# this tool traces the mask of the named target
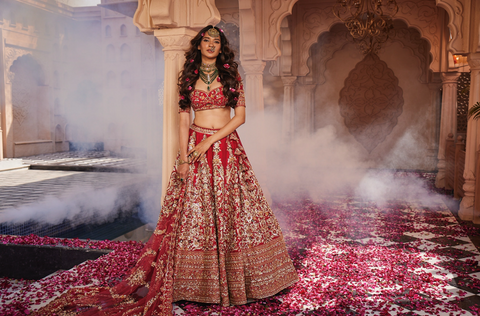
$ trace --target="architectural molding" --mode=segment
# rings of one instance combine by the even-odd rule
[[[424,48],[420,41],[424,38],[430,45],[429,49],[432,59],[428,66],[431,71],[436,72],[440,71],[440,63],[441,55],[440,51],[441,35],[441,18],[435,5],[432,1],[426,0],[418,1],[408,0],[399,3],[399,11],[395,18],[404,21],[408,27],[416,29],[420,35],[420,39],[415,37],[413,29],[398,35],[391,36],[406,45],[409,36],[413,43],[408,45],[413,51],[415,56],[420,57],[421,52],[416,50]],[[337,23],[341,23],[332,13],[332,6],[327,3],[303,4],[299,3],[294,20],[296,26],[296,32],[293,38],[294,55],[298,64],[294,66],[296,76],[304,76],[309,73],[308,60],[310,57],[310,48],[318,39],[323,33],[331,31],[333,25]],[[425,83],[427,76],[427,71],[422,68],[422,77],[421,81]],[[348,33],[345,39],[344,45],[352,40]],[[341,45],[341,39],[338,39],[337,45]],[[329,47],[330,51],[336,48]],[[424,57],[420,58],[424,60],[428,62]]]
[[[420,75],[418,79],[420,83],[428,83],[429,79],[429,72],[431,64],[431,50],[427,40],[421,36],[420,32],[416,28],[408,27],[403,28],[395,28],[395,34],[390,39],[384,46],[387,47],[395,42],[401,43],[404,48],[408,48],[414,57],[415,56],[419,61],[418,67],[420,71]]]
[[[309,68],[307,62],[310,55],[310,47],[316,42],[321,34],[330,30],[333,25],[340,22],[332,13],[333,6],[328,3],[303,4],[299,2],[293,22],[296,26],[295,34],[293,36],[293,54],[295,57],[296,64],[293,68],[293,75],[298,76],[306,76],[309,72]]]
[[[133,18],[133,23],[143,32],[150,33],[155,29],[159,29],[165,27],[174,27],[176,28],[187,27],[198,30],[209,24],[216,25],[220,20],[220,13],[215,4],[215,0],[189,0],[185,1],[163,0],[144,0],[138,2],[138,6]]]
[[[460,54],[468,52],[468,39],[465,35],[464,29],[468,29],[469,22],[469,18],[465,22],[465,15],[467,12],[465,9],[466,1],[470,2],[472,0],[436,0],[436,5],[444,9],[448,14],[449,18],[448,27],[450,31],[451,38],[448,45],[448,50],[455,54]]]
[[[265,35],[263,38],[263,60],[274,60],[282,54],[281,48],[278,43],[279,38],[282,32],[281,31],[283,21],[285,17],[292,14],[293,7],[297,2],[299,0],[280,0],[262,1],[256,0],[263,4],[264,17],[268,18],[268,20],[263,22],[263,31]]]
[[[440,50],[441,44],[441,38],[442,20],[437,7],[433,1],[427,0],[415,1],[417,0],[409,0],[407,1],[399,2],[399,10],[395,18],[403,21],[410,27],[416,28],[424,39],[428,41],[430,45],[430,52],[432,56],[432,60],[429,66],[433,72],[439,72],[441,63],[441,54]]]
[[[6,76],[6,83],[11,84],[14,78],[15,74],[11,70],[11,68],[15,60],[24,55],[26,55],[30,54],[30,51],[26,50],[27,49],[15,48],[10,46],[6,46],[4,49],[4,61]]]
[[[240,23],[239,20],[240,19],[239,14],[238,8],[222,8],[220,9],[221,19],[224,23],[230,23],[235,25],[238,27]]]
[[[243,60],[254,60],[258,59],[257,50],[257,42],[255,10],[252,1],[239,1],[239,17],[240,41],[240,45],[242,49],[240,59]]]
[[[333,57],[336,52],[342,49],[347,45],[351,43],[351,36],[347,30],[342,31],[323,33],[318,40],[319,45],[312,46],[312,49],[315,49],[315,53],[314,56],[310,56],[310,59],[314,59],[316,60],[311,62],[311,67],[315,68],[313,72],[317,75],[316,77],[318,85],[323,85],[326,81],[325,73],[326,69],[326,65]]]

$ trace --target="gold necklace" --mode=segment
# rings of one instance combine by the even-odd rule
[[[215,63],[209,64],[202,63],[201,67],[200,65],[200,70],[203,70],[205,72],[210,72],[217,68]]]
[[[206,74],[202,68],[201,66],[199,71],[200,75],[200,79],[207,85],[207,91],[210,91],[210,86],[218,76],[218,70],[215,66],[215,68],[211,74]]]

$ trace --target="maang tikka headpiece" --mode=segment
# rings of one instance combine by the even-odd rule
[[[211,28],[207,31],[207,32],[209,36],[214,37],[218,37],[220,35],[218,30],[213,27]]]

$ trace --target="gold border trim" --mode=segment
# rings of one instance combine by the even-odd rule
[[[193,131],[205,134],[212,135],[216,133],[219,129],[212,129],[208,128],[200,127],[194,124],[193,123],[190,127]]]

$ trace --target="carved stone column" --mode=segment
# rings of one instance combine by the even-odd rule
[[[438,82],[433,82],[428,84],[430,95],[430,104],[428,110],[428,116],[426,119],[425,123],[429,130],[428,134],[428,150],[429,166],[431,160],[432,167],[435,162],[439,163],[438,162],[438,142],[440,131],[440,125],[436,122],[441,122],[441,90],[442,84]]]
[[[452,72],[450,73],[442,73],[441,76],[443,93],[442,100],[441,121],[439,138],[438,159],[438,163],[437,165],[438,171],[435,184],[437,188],[441,188],[445,187],[445,149],[447,136],[451,133],[455,136],[456,134],[456,125],[457,115],[456,111],[457,97],[457,81],[460,75],[458,72]]]
[[[463,220],[472,220],[476,223],[480,223],[480,210],[474,211],[473,204],[474,206],[475,178],[476,153],[480,140],[478,135],[479,131],[479,121],[471,119],[468,123],[467,128],[465,166],[464,173],[465,183],[463,187],[464,191],[464,196],[461,202],[458,215]],[[468,61],[471,71],[471,77],[469,101],[469,110],[476,102],[480,101],[480,53],[472,53],[468,55]]]
[[[295,103],[294,97],[295,83],[298,77],[294,76],[281,76],[284,86],[284,95],[283,108],[282,131],[282,135],[285,140],[289,140],[293,137],[295,125],[294,126],[295,118],[295,111],[294,107]]]
[[[300,135],[308,135],[314,133],[314,122],[315,94],[316,84],[308,83],[298,85],[300,91],[297,94],[297,98],[296,111],[297,117],[296,121],[299,128],[297,131]]]
[[[179,146],[178,130],[179,126],[178,101],[178,91],[177,87],[178,75],[182,68],[185,60],[184,54],[190,45],[190,41],[198,32],[187,28],[172,28],[170,29],[158,29],[154,31],[154,36],[159,40],[163,47],[165,64],[164,74],[163,125],[162,180],[162,201],[165,194],[171,172],[174,165]]]
[[[254,135],[265,135],[264,131],[265,127],[264,110],[263,81],[263,73],[265,65],[265,62],[258,60],[249,60],[245,61],[240,61],[245,73],[244,83],[246,107],[247,109],[247,122],[251,116],[254,120],[255,124],[249,124],[248,129],[253,130]],[[266,139],[260,136],[255,140],[261,152],[256,151],[255,155],[257,162],[255,165],[255,172],[261,184],[265,195],[269,203],[271,203],[271,198],[268,190],[265,185],[266,183],[266,156],[265,145]]]
[[[245,74],[244,82],[246,103],[250,113],[255,113],[255,115],[264,115],[263,83],[263,71],[265,66],[265,62],[258,60],[248,60],[246,61],[241,61],[241,64],[244,70]]]
[[[9,76],[7,76],[7,80],[5,83],[5,87],[4,91],[5,95],[5,101],[4,105],[2,109],[2,125],[5,135],[3,136],[4,146],[3,145],[4,150],[3,154],[5,158],[13,158],[14,156],[13,125],[13,115],[12,92],[12,86],[11,79],[13,79],[13,73],[9,73]]]

